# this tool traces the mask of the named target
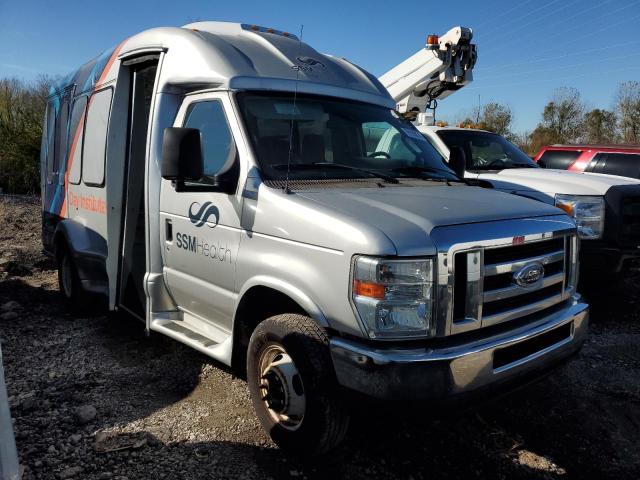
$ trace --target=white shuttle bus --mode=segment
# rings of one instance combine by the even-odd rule
[[[482,397],[536,378],[575,354],[585,340],[589,309],[576,291],[578,243],[575,222],[559,209],[532,200],[467,185],[448,168],[440,153],[408,122],[395,113],[394,101],[375,77],[345,59],[321,54],[286,32],[243,24],[200,22],[180,28],[156,28],[138,34],[80,68],[53,88],[48,102],[42,148],[43,244],[57,260],[61,293],[72,305],[92,305],[93,295],[105,295],[110,309],[125,311],[144,322],[148,331],[161,332],[245,373],[258,418],[277,444],[305,457],[326,453],[342,440],[350,418],[345,395],[352,391],[382,399],[435,400]],[[381,152],[376,147],[387,131],[394,131],[394,143]]]

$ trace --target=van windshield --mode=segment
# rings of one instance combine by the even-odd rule
[[[265,179],[284,180],[289,170],[289,179],[320,180],[329,179],[333,180],[377,177],[397,184],[397,179],[412,177],[439,180],[458,180],[454,172],[448,168],[443,158],[437,151],[415,128],[412,124],[402,119],[392,110],[374,105],[333,98],[298,94],[294,104],[293,94],[283,94],[244,92],[238,94],[238,102],[258,161]]]
[[[488,132],[476,130],[437,130],[437,134],[448,147],[459,146],[465,151],[469,170],[498,170],[514,168],[538,168],[537,164],[520,149],[500,135]]]

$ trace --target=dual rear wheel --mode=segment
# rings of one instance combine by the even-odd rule
[[[84,312],[88,310],[91,302],[90,296],[82,286],[74,258],[69,249],[66,245],[62,244],[58,248],[56,254],[59,290],[64,300],[68,303],[70,307],[79,312]]]

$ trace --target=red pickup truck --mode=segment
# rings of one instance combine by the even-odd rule
[[[550,169],[561,169],[573,171],[580,173],[598,173],[628,177],[640,179],[640,146],[635,145],[552,145],[543,147],[533,160]]]

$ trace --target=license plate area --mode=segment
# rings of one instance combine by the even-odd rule
[[[573,332],[573,321],[532,338],[513,345],[494,351],[493,364],[494,373],[498,373],[523,363],[541,354],[555,346],[564,342],[572,338]]]

